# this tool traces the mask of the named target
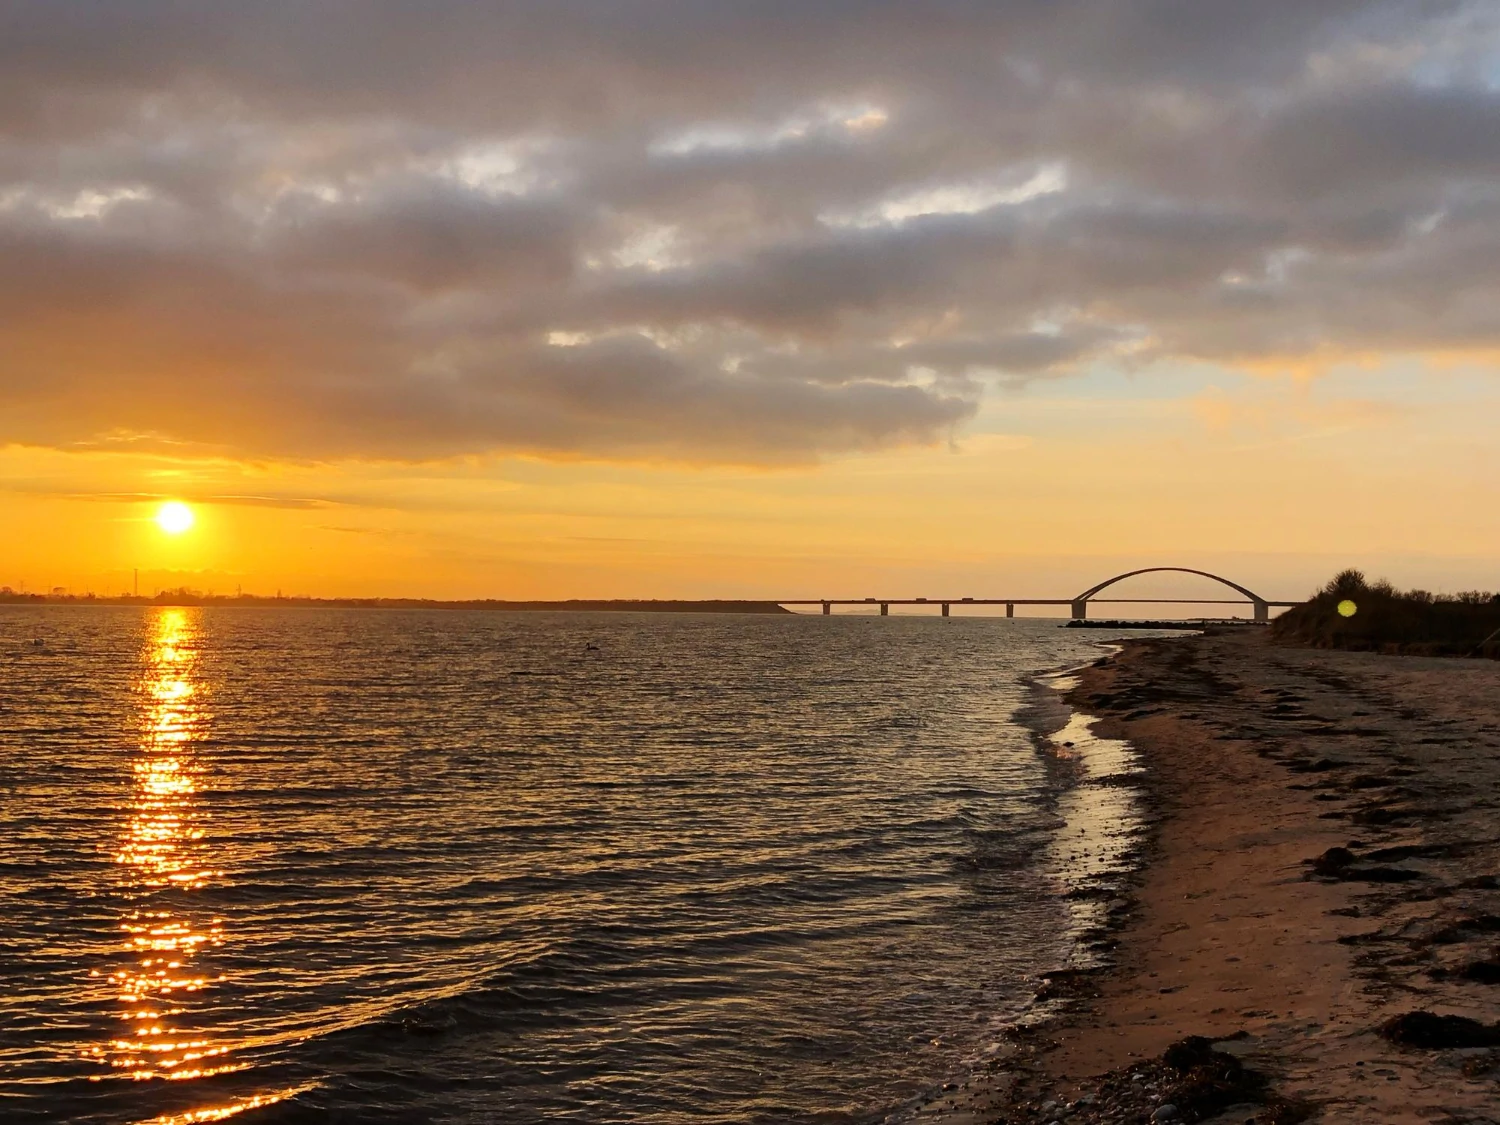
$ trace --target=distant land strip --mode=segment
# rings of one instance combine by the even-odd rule
[[[231,595],[200,594],[192,591],[165,591],[154,596],[102,596],[0,592],[0,605],[90,605],[396,609],[514,611],[591,611],[614,612],[780,614],[794,612],[772,601],[713,599],[700,600],[578,599],[547,601],[517,601],[492,599],[446,600],[408,598],[320,598],[293,596]]]

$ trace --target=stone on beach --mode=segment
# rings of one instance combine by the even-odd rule
[[[1421,1010],[1405,1013],[1391,1018],[1381,1025],[1380,1034],[1397,1045],[1427,1049],[1468,1048],[1500,1046],[1500,1024],[1488,1025],[1467,1017],[1452,1015],[1443,1015]]]

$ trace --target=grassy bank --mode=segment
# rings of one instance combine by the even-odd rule
[[[1371,583],[1356,569],[1340,573],[1308,601],[1282,614],[1272,625],[1273,636],[1282,641],[1327,648],[1427,655],[1500,657],[1500,595],[1476,591],[1440,596],[1419,590],[1400,591],[1384,580]]]

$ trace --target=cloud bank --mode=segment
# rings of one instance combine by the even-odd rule
[[[1460,0],[863,0],[554,0],[480,5],[444,0],[223,3],[211,0],[0,2],[0,440],[62,446],[139,433],[247,457],[427,459],[507,450],[562,456],[772,463],[944,438],[973,414],[985,387],[1058,375],[1098,361],[1292,362],[1304,355],[1490,349],[1500,343],[1500,12]]]

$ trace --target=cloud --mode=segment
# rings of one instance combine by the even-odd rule
[[[1336,352],[1493,350],[1500,341],[1500,17],[1488,3],[1381,0],[1097,0],[1084,4],[907,0],[463,4],[443,1],[34,3],[0,0],[0,440],[71,447],[127,432],[248,458],[421,460],[504,450],[576,457],[772,463],[946,439],[973,414],[987,385],[1061,376],[1092,364],[1186,359],[1265,364]]]
[[[184,499],[197,503],[221,506],[307,510],[327,508],[356,501],[281,495],[218,494],[191,487],[162,491],[115,491],[81,490],[73,483],[59,479],[33,478],[22,479],[10,478],[0,484],[0,491],[28,495],[113,503],[150,503],[170,499]]]

